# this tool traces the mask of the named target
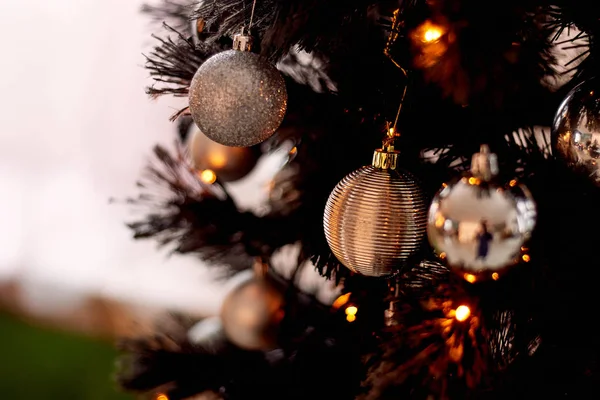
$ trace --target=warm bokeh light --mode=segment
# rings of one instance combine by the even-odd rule
[[[346,308],[345,312],[347,316],[346,317],[347,321],[350,322],[354,322],[356,319],[356,315],[358,311],[358,308],[354,306],[350,306]]]
[[[528,262],[532,259],[531,258],[528,254],[524,254],[522,257],[522,259],[524,262]]]
[[[469,317],[471,313],[470,308],[464,305],[460,305],[455,311],[455,317],[458,321],[462,322],[469,318]]]
[[[338,309],[347,304],[350,298],[351,294],[352,293],[347,293],[340,296],[333,302],[332,306],[334,309]]]
[[[200,178],[204,183],[211,184],[215,182],[217,178],[215,172],[209,169],[205,169],[207,170],[203,170],[200,174]]]
[[[350,306],[346,308],[345,313],[348,315],[356,315],[357,311],[358,313],[358,308],[354,306]]]
[[[499,278],[499,274],[497,272],[493,272],[495,273],[492,273],[492,279],[494,280],[498,280]]]
[[[470,274],[466,273],[468,274],[464,274],[464,279],[470,283],[472,283],[476,282],[477,279],[475,275]]]
[[[159,394],[156,398],[156,400],[169,400],[168,396],[164,394]]]
[[[294,146],[289,152],[288,154],[291,156],[295,156],[297,154],[298,150],[296,146]]]
[[[517,180],[514,179],[510,181],[509,184],[510,187],[513,187],[517,185]]]
[[[439,255],[440,260],[441,259],[445,259],[447,255],[446,254],[445,252],[441,252]]]
[[[474,185],[476,185],[480,183],[479,179],[478,179],[474,177],[470,177],[468,180],[469,184]]]
[[[424,43],[430,43],[438,41],[444,33],[444,31],[441,26],[434,24],[430,21],[426,21],[419,27],[419,31],[423,33],[421,39]]]

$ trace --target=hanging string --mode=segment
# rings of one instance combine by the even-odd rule
[[[397,125],[404,101],[406,96],[408,85],[408,74],[406,70],[395,60],[391,54],[391,50],[392,46],[398,37],[399,28],[402,23],[398,17],[399,13],[399,9],[396,9],[393,13],[392,21],[391,32],[386,43],[384,50],[384,55],[390,59],[397,68],[399,68],[404,75],[407,81],[404,87],[399,106],[395,118],[393,125],[390,127],[388,123],[388,135],[391,139],[396,136],[398,136],[397,131]]]
[[[254,0],[252,6],[250,20],[248,28],[248,30],[249,32],[252,26],[255,9],[257,1],[258,0]]]

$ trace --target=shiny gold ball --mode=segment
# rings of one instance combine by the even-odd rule
[[[245,147],[256,145],[272,136],[283,120],[287,107],[287,93],[284,79],[279,71],[273,65],[257,54],[248,51],[228,50],[215,55],[204,62],[193,77],[189,91],[189,110],[196,124],[204,134],[212,140],[226,146]]]
[[[230,342],[243,349],[256,351],[273,349],[277,344],[277,336],[280,323],[284,315],[284,299],[282,293],[275,288],[264,279],[255,278],[242,284],[236,288],[226,297],[221,310],[221,316],[224,332]]]
[[[324,228],[327,241],[333,253],[341,263],[351,270],[366,276],[380,277],[392,275],[404,266],[405,262],[418,251],[421,246],[426,231],[427,207],[424,196],[414,177],[408,171],[377,168],[373,166],[365,166],[347,176],[335,187],[326,204],[324,219]]]
[[[555,117],[552,132],[552,139],[554,150],[569,166],[585,169],[594,183],[600,186],[600,82],[597,77],[580,84],[573,89],[563,101]]]
[[[199,170],[204,170],[209,169],[213,171],[221,182],[232,182],[240,179],[244,177],[254,169],[260,156],[260,151],[254,147],[235,147],[225,146],[213,141],[196,129],[191,136],[189,144],[189,151],[193,167]]]

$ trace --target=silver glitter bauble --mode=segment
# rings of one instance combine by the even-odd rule
[[[408,172],[397,168],[397,152],[392,153],[376,150],[372,165],[363,167],[345,177],[334,189],[327,202],[324,217],[324,228],[327,241],[333,253],[341,263],[351,270],[363,275],[377,277],[392,275],[404,266],[405,262],[420,249],[426,230],[427,208],[424,196],[414,177]]]
[[[585,169],[596,184],[600,186],[600,80],[595,78],[580,84],[570,91],[562,103],[555,117],[552,132],[552,139],[554,150],[568,165]]]
[[[527,262],[530,256],[522,254],[522,245],[530,237],[536,222],[536,205],[528,189],[513,179],[504,187],[497,184],[494,179],[498,172],[498,168],[495,154],[489,153],[489,148],[483,144],[480,152],[474,155],[470,173],[443,186],[435,196],[430,208],[427,229],[429,241],[441,258],[445,259],[450,269],[461,274],[469,282],[491,278],[497,280],[506,268],[517,263],[521,258]]]
[[[221,182],[232,182],[240,179],[244,177],[254,169],[260,156],[260,151],[255,147],[235,147],[225,146],[211,140],[196,128],[190,139],[189,146],[190,157],[193,165],[197,170],[204,170],[209,169],[213,171]]]
[[[254,278],[239,285],[225,298],[221,311],[221,317],[223,329],[230,342],[241,348],[248,350],[268,350],[276,347],[277,335],[280,323],[284,315],[283,307],[284,301],[283,294],[263,278]]]
[[[280,72],[271,64],[256,54],[248,51],[228,50],[213,56],[204,62],[193,77],[189,92],[189,109],[196,124],[207,137],[216,142],[226,146],[245,147],[256,145],[272,136],[283,120],[287,106],[287,94],[284,80]]]

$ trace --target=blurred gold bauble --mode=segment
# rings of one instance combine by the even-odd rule
[[[374,155],[372,165],[363,167],[346,176],[334,189],[327,202],[324,217],[324,228],[327,241],[333,253],[341,263],[351,270],[363,275],[377,277],[393,275],[412,256],[418,251],[421,246],[426,231],[427,209],[425,198],[413,175],[406,171],[397,168],[397,152],[377,150]]]
[[[552,140],[556,154],[560,157],[571,167],[583,168],[588,174],[595,184],[600,185],[600,80],[596,78],[583,82],[572,89],[562,103],[555,117],[552,132]]]
[[[221,311],[221,318],[224,332],[230,342],[243,349],[256,351],[273,349],[277,344],[277,336],[280,323],[284,315],[283,307],[284,303],[283,294],[264,278],[258,277],[248,280],[237,287],[225,298]]]
[[[191,136],[189,144],[189,152],[194,168],[201,170],[212,170],[221,182],[230,182],[238,180],[244,177],[254,169],[260,156],[260,151],[255,147],[233,147],[225,146],[213,141],[196,129]]]

